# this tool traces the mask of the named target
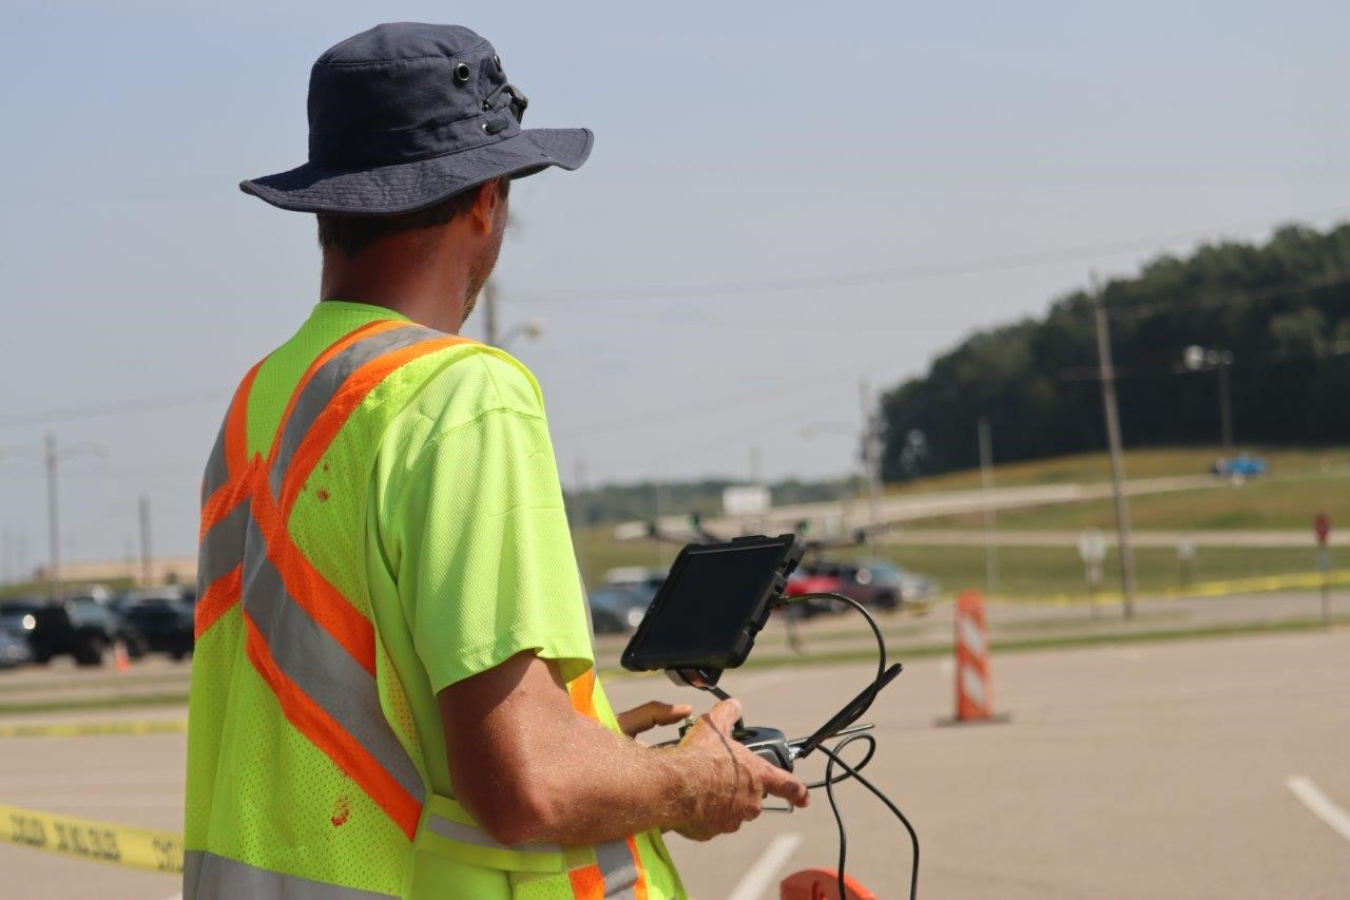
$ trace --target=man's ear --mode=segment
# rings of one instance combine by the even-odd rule
[[[504,204],[504,193],[501,189],[500,179],[495,179],[477,187],[475,201],[470,213],[470,218],[475,228],[486,234],[493,233],[496,216],[505,215]]]

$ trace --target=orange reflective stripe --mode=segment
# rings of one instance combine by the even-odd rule
[[[194,639],[199,640],[202,636],[241,597],[242,565],[236,565],[230,572],[210,585],[194,607]]]
[[[232,478],[242,472],[247,462],[247,417],[248,401],[252,386],[263,361],[259,361],[246,374],[236,391],[227,415],[225,427],[225,453],[228,470]]]
[[[599,717],[594,704],[594,688],[595,678],[594,669],[592,668],[576,678],[568,686],[568,691],[571,703],[575,711],[598,722]]]
[[[411,323],[400,320],[378,320],[366,324],[343,336],[327,347],[307,368],[297,382],[279,422],[268,456],[269,463],[275,457],[284,434],[286,424],[289,420],[296,404],[314,375],[332,358],[358,341],[368,336],[399,327],[405,327]]]
[[[298,495],[313,469],[352,413],[375,387],[397,369],[412,361],[435,351],[459,344],[472,343],[470,339],[453,336],[446,336],[422,341],[384,354],[361,366],[346,379],[320,414],[294,453],[284,477],[279,502],[283,520],[287,519]]]
[[[250,472],[257,464],[256,457],[254,462],[233,474],[229,480],[207,500],[203,507],[199,532],[199,544],[213,527],[230,514],[241,502],[245,502],[253,488]]]
[[[637,846],[635,837],[631,836],[627,839],[627,844],[632,857],[637,876],[637,880],[633,887],[634,900],[648,900],[648,895],[646,874],[642,864],[641,857]]]
[[[302,691],[279,669],[255,623],[246,614],[247,656],[277,698],[287,720],[362,788],[365,793],[386,812],[411,840],[415,836],[423,805],[401,785],[348,733],[335,722],[332,717]]]
[[[571,869],[568,874],[574,894],[575,900],[604,900],[605,894],[604,877],[598,865],[590,865],[581,868]]]
[[[253,516],[265,540],[268,556],[280,574],[287,592],[323,628],[371,675],[375,675],[375,636],[373,624],[354,607],[347,598],[320,573],[296,546],[283,521],[262,470],[258,468],[254,477]]]

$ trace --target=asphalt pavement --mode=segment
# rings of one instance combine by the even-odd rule
[[[1333,826],[1350,805],[1350,629],[1103,647],[993,656],[994,706],[1012,715],[1006,724],[943,726],[934,723],[952,712],[952,671],[946,656],[914,658],[867,717],[877,725],[878,754],[866,774],[908,813],[922,840],[921,896],[935,898],[1346,897],[1350,892],[1350,837]],[[140,736],[0,739],[0,803],[165,829],[179,828],[184,757],[183,734]],[[670,847],[694,898],[775,897],[778,878],[799,868],[835,865],[838,836],[822,792],[806,811],[767,814],[732,835],[702,845],[671,837]],[[805,734],[866,681],[869,663],[838,664],[728,672],[722,684],[743,701],[747,721]],[[162,900],[177,893],[176,879],[0,845],[0,898],[55,897]],[[849,838],[848,870],[884,898],[903,897],[911,859],[907,836],[881,804],[854,784],[838,789]],[[607,690],[618,708],[653,698],[682,698],[705,707],[709,698],[651,677],[610,679]],[[1,722],[182,717],[181,707],[4,718]],[[58,668],[35,687],[108,675]],[[132,674],[173,677],[169,665],[152,663]],[[934,612],[933,631],[950,630],[950,612]],[[808,761],[808,775],[819,777],[820,763]]]

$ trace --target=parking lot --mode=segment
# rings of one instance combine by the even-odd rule
[[[1013,717],[1007,724],[938,726],[952,705],[950,660],[941,656],[914,660],[873,709],[880,749],[868,773],[912,818],[922,842],[921,895],[945,898],[1142,897],[1343,897],[1350,882],[1350,841],[1312,813],[1287,785],[1291,778],[1305,777],[1324,798],[1350,809],[1350,630],[1071,649],[994,657],[995,704]],[[182,733],[137,736],[3,739],[0,803],[170,830],[180,828],[184,748]],[[787,871],[835,863],[836,830],[822,792],[797,814],[768,813],[733,836],[703,845],[672,837],[669,843],[692,895],[699,898],[775,896],[769,888]],[[869,677],[866,662],[729,672],[723,685],[743,700],[749,724],[770,724],[804,734]],[[0,895],[163,899],[177,893],[175,879],[0,846]],[[910,860],[907,837],[885,809],[857,786],[838,790],[849,832],[849,871],[884,898],[902,896]],[[704,699],[658,678],[615,678],[608,685],[616,707],[681,694],[698,703]],[[55,714],[6,721],[181,720],[182,708]],[[60,667],[6,682],[11,687],[44,683],[48,695],[102,675]],[[183,678],[187,668],[152,660],[123,678],[142,680],[135,689],[156,690]]]

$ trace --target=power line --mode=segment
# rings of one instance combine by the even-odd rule
[[[568,301],[689,299],[789,292],[802,290],[855,288],[941,277],[983,274],[1064,262],[1080,261],[1153,247],[1161,243],[1198,237],[1222,231],[1272,227],[1269,219],[1125,240],[1008,255],[985,257],[942,263],[825,274],[665,285],[642,285],[593,288],[550,289],[520,293],[519,302],[561,302]],[[1341,206],[1293,214],[1280,219],[1284,221],[1350,212],[1350,207]]]
[[[220,400],[229,396],[230,391],[218,389],[183,392],[92,404],[0,417],[0,427],[16,427],[52,424],[134,413],[159,411]]]

